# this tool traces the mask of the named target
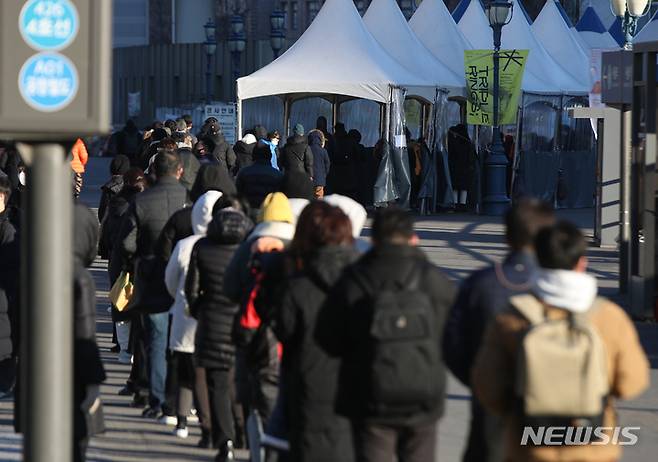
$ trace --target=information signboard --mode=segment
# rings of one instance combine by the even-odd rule
[[[236,137],[237,131],[237,113],[235,104],[231,103],[226,104],[221,102],[220,104],[206,105],[205,108],[205,116],[204,120],[210,117],[213,117],[217,119],[223,134],[227,142],[231,145],[235,144],[237,141]]]

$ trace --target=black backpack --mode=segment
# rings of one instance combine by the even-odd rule
[[[437,317],[430,297],[419,288],[425,275],[427,264],[421,264],[414,267],[404,283],[373,290],[372,284],[360,277],[362,283],[365,283],[372,315],[366,349],[369,367],[367,373],[367,412],[372,417],[403,417],[433,409],[441,398],[443,390],[443,381],[441,373],[440,335]]]

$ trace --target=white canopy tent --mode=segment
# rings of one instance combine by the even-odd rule
[[[409,88],[435,88],[434,84],[408,71],[389,55],[366,28],[352,0],[327,0],[313,22],[300,38],[281,56],[273,62],[248,76],[237,79],[237,92],[238,100],[281,94],[329,94],[360,98],[386,103],[391,101],[391,86],[402,86]],[[321,52],[330,46],[335,52]]]
[[[487,18],[483,8],[479,0],[463,0],[454,12],[458,15],[454,18],[458,21],[458,27],[474,49],[492,49],[493,45],[493,35]],[[561,89],[557,84],[547,81],[543,77],[549,78],[550,74],[545,75],[536,72],[541,69],[536,70],[529,59],[525,69],[522,85],[523,91],[537,93],[560,93]],[[510,46],[509,41],[506,37],[508,24],[503,30],[503,48]],[[517,45],[510,48],[529,49],[531,44]],[[534,54],[531,49],[530,55]]]
[[[609,33],[607,29],[604,25],[593,7],[589,6],[585,10],[575,27],[585,43],[592,49],[615,49],[619,48],[619,44],[615,40]]]
[[[472,48],[472,46],[458,27],[447,8],[443,0],[423,0],[409,22],[411,29],[428,50],[438,59],[447,66],[456,74],[462,76],[464,75],[464,51]]]
[[[658,12],[652,18],[640,31],[634,38],[634,43],[653,42],[658,41]]]
[[[560,11],[556,0],[547,0],[544,6],[531,27],[532,31],[550,54],[576,81],[584,86],[589,87],[589,56],[572,34]]]
[[[388,53],[407,69],[440,87],[448,89],[453,93],[463,94],[465,83],[463,72],[457,74],[433,55],[418,38],[411,29],[395,0],[373,0],[363,18],[364,23],[369,31]],[[421,88],[410,94],[416,96],[422,96],[432,103],[436,93],[432,88]]]

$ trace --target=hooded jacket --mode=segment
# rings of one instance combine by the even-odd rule
[[[183,173],[180,179],[180,183],[189,191],[191,190],[201,166],[199,161],[190,148],[179,148],[178,153],[181,159],[183,166]]]
[[[254,150],[254,163],[250,166],[243,169],[239,172],[236,178],[236,185],[238,193],[244,195],[253,209],[259,209],[263,201],[268,194],[279,190],[283,175],[271,166],[269,158],[269,146],[259,143]]]
[[[194,234],[178,242],[175,247],[165,271],[165,282],[168,292],[174,298],[174,302],[170,309],[172,317],[169,344],[170,349],[185,353],[194,353],[194,345],[197,321],[189,316],[187,300],[185,296],[185,283],[192,250],[196,242],[205,236],[208,225],[211,221],[214,204],[223,194],[217,191],[209,191],[200,197],[192,208],[191,218]]]
[[[311,179],[314,173],[313,168],[313,154],[305,137],[300,135],[289,137],[283,151],[281,158],[281,167],[286,171],[301,171],[306,173]]]
[[[207,134],[205,138],[214,144],[214,148],[212,154],[218,161],[221,165],[226,166],[229,172],[233,173],[236,166],[236,156],[232,148],[225,139],[224,135],[221,133]]]
[[[235,143],[233,150],[236,156],[236,171],[239,172],[243,168],[247,167],[253,164],[253,150],[257,143],[248,144],[241,140],[240,140]]]
[[[327,149],[322,147],[322,133],[318,130],[312,130],[308,136],[308,143],[313,155],[313,176],[314,186],[326,186],[326,180],[330,170],[331,163]]]
[[[224,289],[224,280],[229,264],[238,245],[244,238],[251,226],[249,219],[242,213],[234,210],[224,209],[215,215],[208,228],[206,237],[201,239],[195,244],[191,255],[185,287],[185,292],[189,305],[191,315],[198,320],[195,344],[195,355],[199,365],[206,368],[228,370],[233,366],[235,359],[235,348],[231,336],[234,318],[240,307],[226,295]]]
[[[649,380],[649,364],[632,322],[620,307],[609,301],[600,298],[596,309],[591,309],[596,298],[596,280],[588,275],[571,271],[553,270],[540,270],[531,292],[543,306],[547,320],[563,319],[570,313],[586,313],[591,323],[602,339],[607,356],[607,369],[609,380],[609,395],[604,412],[604,428],[617,426],[614,404],[614,399],[631,399],[647,388]],[[514,308],[510,307],[493,319],[486,331],[471,374],[474,393],[488,411],[504,417],[504,432],[505,460],[513,462],[536,461],[590,461],[619,460],[621,456],[620,446],[611,444],[564,446],[523,446],[519,444],[522,429],[519,416],[516,411],[513,385],[515,378],[515,368],[523,332],[529,328],[529,321]]]
[[[282,382],[287,386],[287,413],[290,430],[291,461],[351,461],[354,457],[350,424],[348,420],[336,414],[334,410],[334,400],[337,389],[340,361],[327,355],[319,346],[314,337],[319,312],[327,298],[327,294],[340,277],[345,267],[355,260],[356,254],[351,247],[329,246],[320,249],[304,262],[304,268],[298,275],[289,279],[283,292],[281,307],[276,310],[273,326],[276,335],[283,345],[282,372]]]
[[[102,223],[105,217],[108,206],[112,198],[119,194],[123,187],[124,182],[122,173],[117,175],[113,175],[101,188],[101,197],[98,209],[98,220]]]

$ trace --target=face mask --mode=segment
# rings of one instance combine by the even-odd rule
[[[271,141],[274,146],[278,146],[279,142],[279,139],[276,138],[272,140]]]
[[[26,176],[24,171],[20,171],[18,175],[18,178],[21,185],[24,186],[26,185]]]

